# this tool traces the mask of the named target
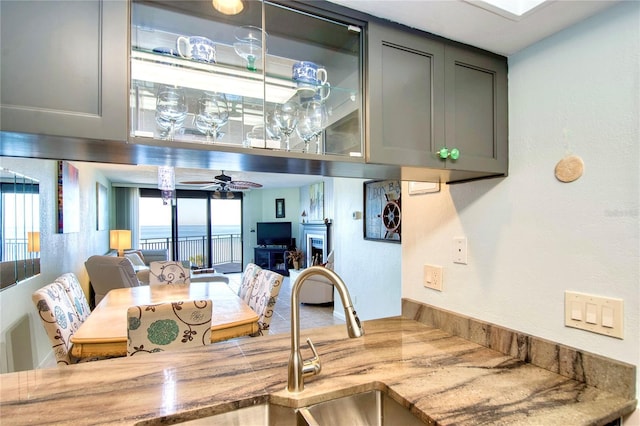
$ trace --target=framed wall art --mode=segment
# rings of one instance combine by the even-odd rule
[[[275,200],[275,217],[278,218],[284,218],[285,216],[285,199],[283,198],[279,198]]]
[[[399,180],[385,180],[383,181],[370,181],[364,182],[363,194],[364,196],[364,239],[398,243],[401,243],[401,185]]]
[[[70,233],[79,232],[80,228],[80,193],[78,169],[66,161],[58,161],[58,233]]]
[[[315,184],[310,185],[309,190],[309,211],[308,218],[309,222],[319,222],[323,221],[324,217],[324,182],[320,182]]]
[[[99,182],[96,182],[96,230],[106,230],[108,227],[108,219],[107,192],[107,188]]]

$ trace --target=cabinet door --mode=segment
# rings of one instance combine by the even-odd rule
[[[507,103],[507,67],[505,58],[448,45],[445,50],[445,89],[446,95],[445,104],[446,148],[457,148],[460,152],[460,157],[454,161],[447,160],[447,168],[462,170],[506,173],[508,168]]]
[[[127,110],[127,37],[128,1],[79,1],[4,1],[0,3],[2,49],[1,66],[1,130],[18,132],[99,139],[126,140]]]
[[[411,166],[445,167],[433,154],[444,141],[444,120],[442,107],[444,98],[444,44],[410,32],[393,29],[376,23],[370,23],[368,28],[369,52],[368,64],[369,78],[369,129],[367,154],[367,162]]]

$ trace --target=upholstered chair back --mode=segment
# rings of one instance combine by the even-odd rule
[[[32,299],[42,323],[50,340],[56,360],[58,365],[66,365],[78,362],[70,354],[71,345],[70,340],[71,336],[76,332],[82,322],[78,319],[77,313],[62,284],[54,282],[36,291],[32,294]]]
[[[283,282],[283,276],[270,270],[262,269],[256,274],[255,282],[250,294],[248,304],[259,316],[258,324],[260,329],[253,336],[267,334],[273,314],[274,307]]]
[[[75,274],[71,272],[70,273],[66,273],[56,278],[55,282],[60,283],[63,287],[75,309],[80,322],[84,322],[91,312],[88,302],[79,282]]]
[[[142,285],[137,277],[130,260],[124,257],[94,255],[85,261],[85,266],[87,270],[91,284],[95,293],[95,305],[99,304],[103,297],[111,290],[117,288],[134,287]]]
[[[155,261],[150,263],[149,280],[149,285],[170,284],[190,284],[190,268],[182,262],[176,261]]]
[[[262,268],[256,264],[252,263],[248,263],[242,275],[242,278],[240,286],[238,290],[238,296],[242,299],[247,303],[249,302],[250,295],[255,282],[256,277],[258,273]]]
[[[169,302],[160,304],[133,306],[128,309],[127,316],[127,356],[146,353],[151,353],[206,345],[211,343],[212,300],[189,300],[191,301]]]

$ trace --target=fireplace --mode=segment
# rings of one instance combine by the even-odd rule
[[[330,228],[331,222],[325,223],[309,223],[301,224],[302,228],[302,240],[304,245],[303,249],[305,256],[305,266],[307,267],[326,262],[327,257],[331,250]]]

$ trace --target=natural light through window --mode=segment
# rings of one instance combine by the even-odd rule
[[[506,17],[512,17],[519,18],[546,2],[548,0],[466,0],[467,2],[485,9],[499,14]]]

